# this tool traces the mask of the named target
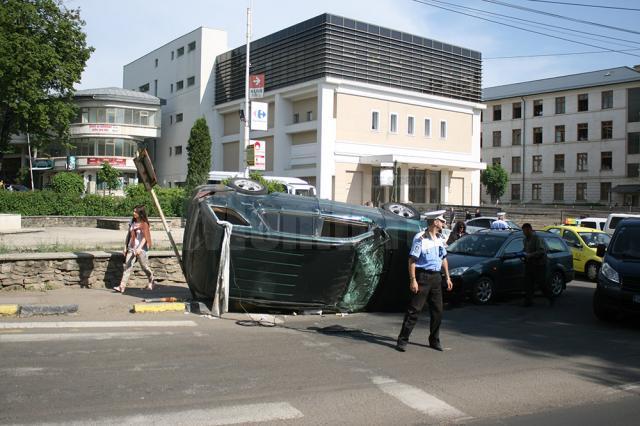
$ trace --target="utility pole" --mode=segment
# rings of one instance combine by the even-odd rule
[[[244,131],[242,149],[240,156],[243,161],[242,165],[244,168],[245,177],[249,178],[249,167],[246,160],[248,145],[249,147],[250,135],[250,109],[249,88],[250,66],[250,51],[251,29],[251,20],[252,22],[251,11],[252,2],[251,0],[250,5],[247,9],[247,19],[246,42],[246,56],[245,79],[245,95],[244,118]]]
[[[30,136],[28,130],[27,131],[26,135],[27,137],[28,151],[29,161],[30,181],[31,191],[33,192],[34,190],[33,173],[32,154],[30,140]]]

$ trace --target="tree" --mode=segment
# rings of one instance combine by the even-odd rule
[[[197,186],[206,183],[211,165],[211,139],[208,126],[204,117],[201,117],[196,120],[191,130],[187,146],[188,160],[188,169],[186,181],[187,194]]]
[[[119,176],[120,178],[120,173],[107,162],[105,161],[102,165],[101,169],[98,171],[97,176],[98,180],[105,183],[106,186],[109,190],[109,194],[111,194],[111,191],[117,189],[120,185]]]
[[[508,181],[509,180],[507,172],[502,168],[500,164],[489,166],[481,174],[481,182],[486,188],[486,193],[490,195],[492,200],[498,200],[505,192]]]
[[[0,0],[0,150],[6,147],[12,135],[28,132],[43,145],[55,140],[64,142],[67,138],[69,123],[76,113],[72,98],[74,84],[79,82],[86,63],[94,49],[86,45],[86,36],[82,31],[83,22],[80,18],[79,10],[67,9],[60,0]]]
[[[52,180],[51,185],[54,192],[65,194],[79,195],[84,192],[85,188],[84,180],[82,176],[76,173],[70,172],[60,172],[55,175]]]

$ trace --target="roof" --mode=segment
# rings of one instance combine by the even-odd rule
[[[114,87],[109,87],[107,88],[101,88],[81,90],[77,90],[74,95],[75,98],[87,97],[97,100],[105,100],[131,102],[136,103],[154,105],[160,105],[160,98],[151,95],[143,92]]]
[[[568,75],[538,80],[529,81],[505,85],[484,88],[482,97],[483,101],[487,101],[531,95],[606,85],[617,84],[637,81],[640,82],[640,73],[634,69],[629,67],[618,67],[577,74]]]

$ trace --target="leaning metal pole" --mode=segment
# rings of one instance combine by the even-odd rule
[[[161,207],[158,199],[153,188],[149,191],[152,197],[155,206],[160,216],[164,229],[167,234],[175,254],[176,258],[177,258],[182,271],[184,276],[186,277],[182,260],[179,251],[175,242],[172,235],[165,217]]]

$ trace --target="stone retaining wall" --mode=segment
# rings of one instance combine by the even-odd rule
[[[37,290],[43,290],[66,287],[111,288],[118,285],[122,276],[124,258],[122,252],[80,252],[76,253],[24,253],[0,255],[0,290],[16,289]],[[149,251],[149,258],[150,266],[158,283],[165,285],[178,284],[185,285],[185,280],[175,255],[172,251]],[[136,287],[144,287],[147,283],[146,275],[137,264],[127,286]]]
[[[66,227],[103,227],[106,229],[125,229],[130,219],[127,217],[106,217],[84,216],[22,216],[22,228],[29,228]],[[184,226],[182,217],[171,217],[166,219],[170,228],[179,228]],[[160,218],[153,217],[148,219],[152,230],[162,230],[164,229]]]

